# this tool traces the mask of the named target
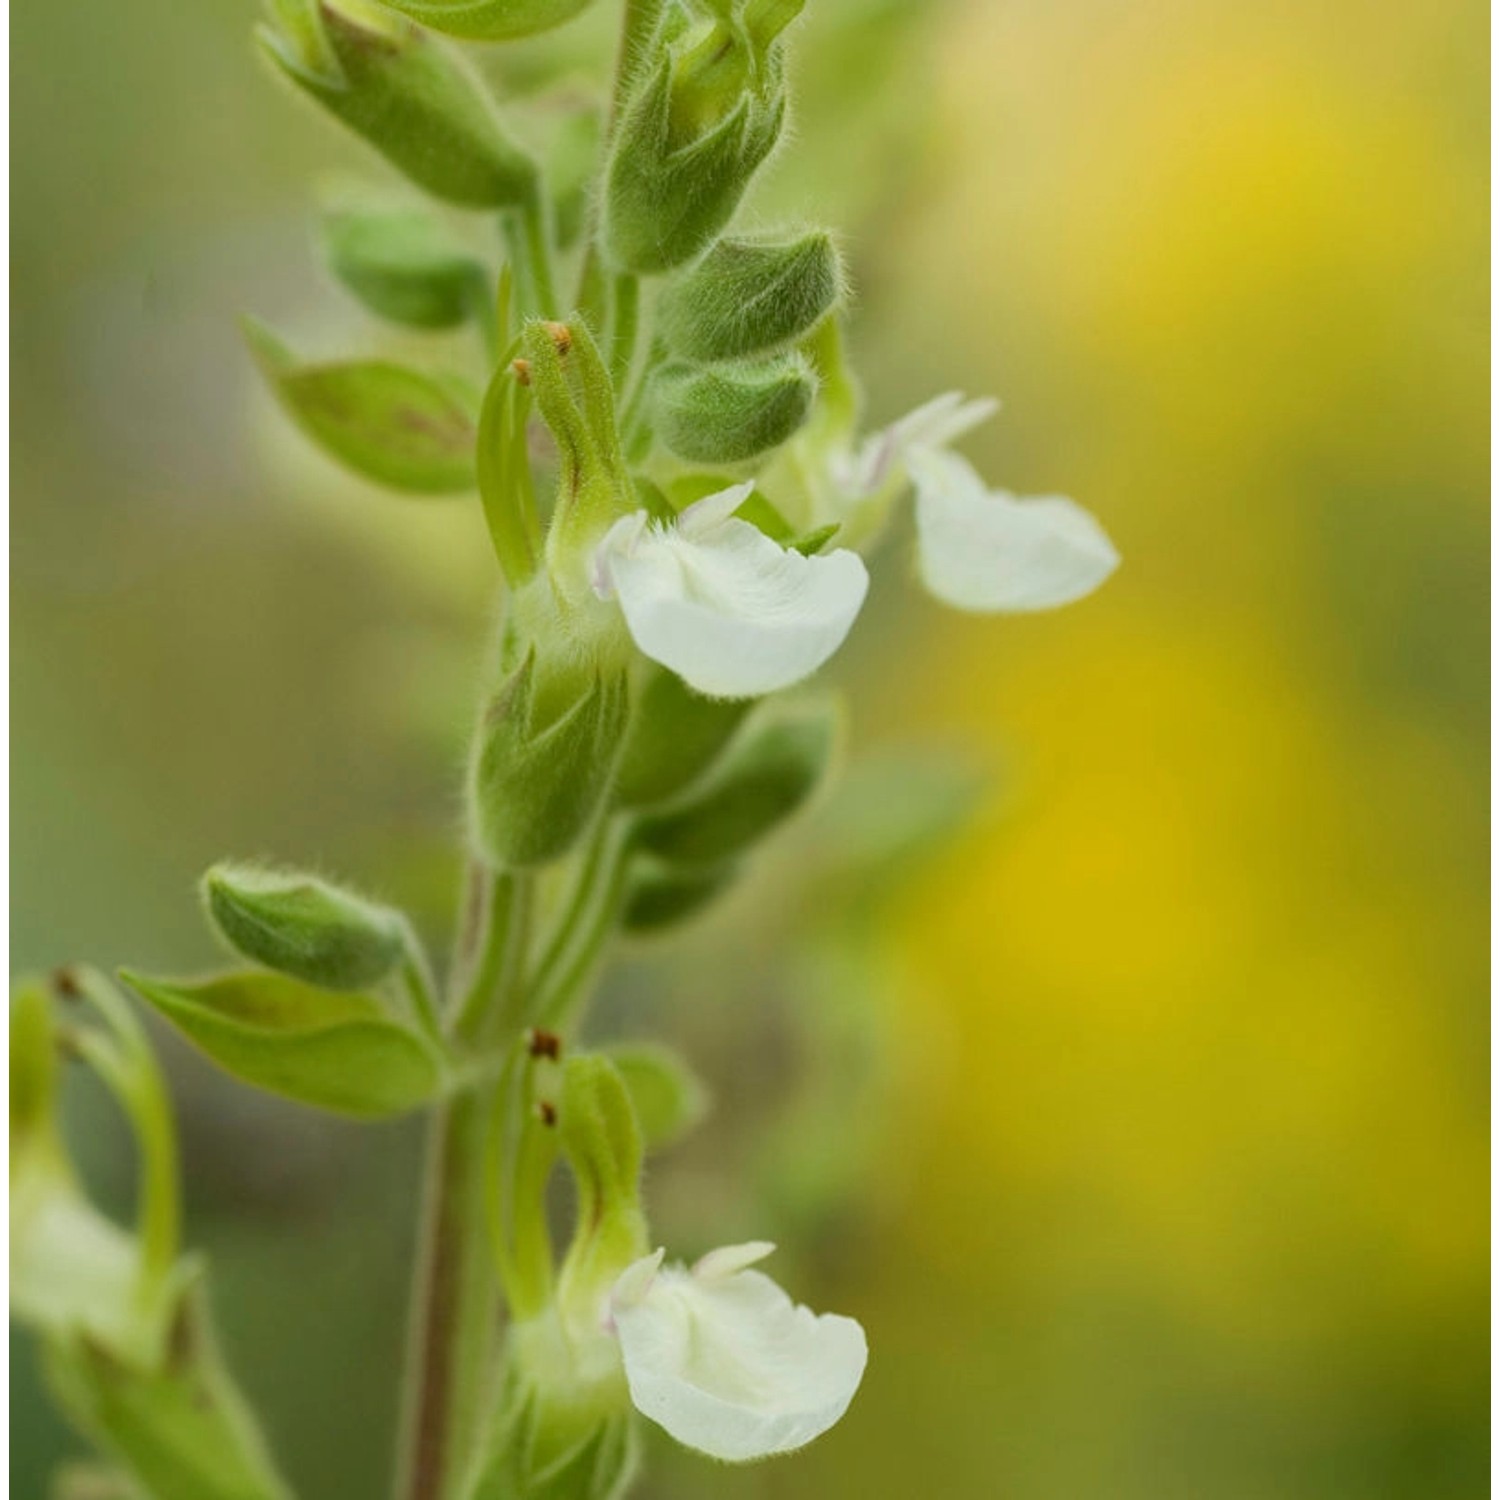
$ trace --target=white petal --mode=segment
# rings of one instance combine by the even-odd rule
[[[721,1247],[706,1253],[693,1266],[692,1273],[696,1278],[706,1281],[734,1274],[755,1264],[771,1255],[776,1248],[773,1242],[753,1241],[737,1245]]]
[[[821,666],[842,643],[864,599],[869,579],[862,560],[847,550],[808,558],[778,545],[749,523],[723,517],[727,498],[741,493],[743,486],[707,498],[688,510],[677,527],[642,526],[637,516],[622,519],[604,537],[595,560],[600,595],[617,596],[633,639],[643,652],[707,695],[725,698],[755,697],[797,683]]]
[[[999,411],[999,402],[992,398],[966,399],[961,392],[949,391],[929,401],[866,438],[856,453],[837,455],[830,460],[830,471],[836,489],[848,502],[871,496],[917,452],[941,450]]]
[[[853,1319],[829,1314],[818,1316],[795,1304],[763,1273],[745,1269],[703,1277],[673,1265],[656,1272],[643,1298],[616,1300],[612,1308],[631,1396],[637,1408],[686,1446],[727,1461],[746,1461],[800,1448],[842,1417],[860,1383],[868,1356],[864,1330]],[[729,1247],[730,1258],[748,1247]]]
[[[966,461],[946,452],[925,452],[913,456],[913,475],[917,485],[917,513],[920,572],[929,591],[955,608],[978,612],[1026,612],[1062,605],[1087,595],[1100,585],[1117,567],[1120,558],[1108,536],[1088,512],[1062,496],[1020,499],[1003,492],[990,492]]]

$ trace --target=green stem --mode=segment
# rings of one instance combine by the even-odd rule
[[[516,288],[523,311],[532,315],[555,318],[559,315],[552,271],[551,239],[546,202],[539,193],[523,207],[506,211],[500,222],[511,262],[516,268]]]
[[[414,1278],[397,1500],[456,1500],[473,1448],[492,1373],[499,1325],[500,1299],[487,1234],[485,1201],[489,1099],[484,1089],[471,1086],[437,1108],[430,1124],[420,1241]],[[452,1030],[469,1047],[483,1046],[516,1017],[529,928],[532,886],[528,876],[495,875],[475,861],[468,871],[466,904],[453,983]]]

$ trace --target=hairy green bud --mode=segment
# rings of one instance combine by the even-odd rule
[[[782,242],[725,238],[716,243],[703,259],[669,284],[658,305],[662,337],[673,352],[689,360],[712,361],[762,353],[800,339],[838,304],[842,288],[841,266],[830,236],[820,231]]]
[[[268,58],[290,80],[381,153],[418,186],[438,198],[467,208],[486,209],[521,206],[535,200],[539,180],[534,162],[505,134],[478,82],[453,53],[411,23],[391,16],[388,24],[352,19],[323,0],[274,0],[275,22],[260,26],[256,34]]]
[[[531,648],[498,689],[485,710],[475,740],[469,783],[472,830],[477,846],[500,868],[532,867],[555,860],[570,850],[594,820],[608,788],[628,715],[628,693],[624,669],[603,666],[587,669],[572,663],[556,664]]]
[[[344,210],[330,215],[324,224],[324,244],[329,265],[335,276],[371,311],[390,321],[415,328],[440,329],[459,326],[475,312],[488,275],[478,260],[453,242],[433,217],[421,212]]]
[[[646,673],[633,712],[622,755],[615,791],[616,800],[621,807],[638,808],[662,803],[679,794],[705,773],[724,751],[756,699],[714,700],[691,690],[676,673],[653,665]]]
[[[808,362],[798,353],[759,361],[696,366],[680,362],[662,366],[651,380],[651,400],[655,429],[662,442],[678,456],[694,462],[729,463],[750,459],[785,442],[808,418],[816,393],[816,379]]]
[[[763,6],[755,7],[757,25],[733,15],[726,4],[701,21],[680,2],[668,8],[623,110],[604,171],[603,241],[608,257],[620,269],[640,274],[660,273],[693,259],[728,225],[754,175],[779,140],[785,116],[786,100],[778,33],[801,5],[784,7],[789,13],[779,19]]]
[[[234,950],[251,961],[327,989],[356,991],[381,982],[399,967],[415,943],[409,926],[401,912],[366,900],[310,874],[226,863],[213,866],[202,879],[204,905],[214,926]]]

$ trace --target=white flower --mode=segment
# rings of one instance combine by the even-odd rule
[[[1002,491],[990,491],[967,460],[937,449],[915,451],[909,460],[916,485],[919,568],[925,585],[937,598],[963,611],[1025,612],[1067,604],[1095,590],[1116,568],[1120,558],[1110,539],[1089,512],[1063,497],[1017,498]]]
[[[645,510],[620,520],[605,534],[594,556],[593,585],[601,599],[617,598],[631,635],[644,654],[675,672],[697,691],[719,698],[753,697],[792,685],[818,669],[842,643],[863,602],[869,582],[865,566],[857,555],[846,550],[810,557],[780,546],[751,524],[733,517],[755,487],[747,482],[707,497],[686,509],[673,526],[654,523]]]
[[[818,1316],[792,1301],[769,1277],[747,1268],[773,1251],[769,1243],[754,1242],[711,1251],[691,1269],[662,1265],[663,1250],[634,1263],[618,1279],[610,1299],[611,1317],[620,1345],[631,1398],[638,1409],[686,1446],[726,1461],[746,1461],[798,1449],[824,1432],[843,1415],[860,1383],[868,1356],[862,1327],[850,1318],[829,1314]]]
[[[999,411],[999,402],[992,398],[967,399],[959,392],[945,392],[865,438],[857,449],[835,450],[828,462],[836,498],[849,507],[876,496],[893,478],[898,479],[907,470],[912,454],[923,451],[941,451]]]

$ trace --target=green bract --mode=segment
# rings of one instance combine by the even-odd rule
[[[717,867],[748,852],[807,802],[830,765],[837,737],[837,717],[830,706],[814,704],[771,711],[749,729],[709,780],[683,801],[662,812],[642,818],[633,832],[633,846],[674,867]]]
[[[356,1117],[375,1118],[402,1113],[434,1098],[445,1082],[443,1062],[430,1045],[389,1006],[374,996],[325,990],[279,974],[251,971],[199,981],[158,980],[124,971],[121,977],[149,1004],[216,1063],[242,1081],[305,1104]]]
[[[434,30],[456,37],[474,40],[506,40],[543,32],[567,22],[587,8],[592,0],[382,0],[383,4]]]
[[[616,1399],[611,1410],[590,1411],[580,1378],[563,1368],[555,1384],[538,1382],[518,1373],[508,1384],[506,1402],[496,1426],[491,1454],[463,1500],[617,1500],[626,1493],[639,1466],[639,1443],[635,1416]]]
[[[423,494],[444,494],[474,488],[479,398],[457,382],[440,380],[382,359],[303,365],[264,326],[246,318],[245,331],[256,360],[290,417],[323,451],[363,477],[397,490]]]
[[[566,853],[590,826],[608,787],[628,712],[628,690],[623,669],[601,666],[589,669],[539,656],[533,647],[490,699],[476,734],[470,772],[471,821],[476,844],[496,866],[522,868],[548,863]]]
[[[312,875],[234,864],[219,864],[208,871],[201,884],[206,908],[216,928],[238,953],[260,964],[327,989],[356,990],[377,984],[399,968],[414,942],[404,916],[390,908],[376,905]]]
[[[481,263],[453,242],[431,215],[412,211],[385,212],[344,210],[329,215],[323,229],[329,265],[337,277],[373,312],[395,323],[420,328],[440,329],[460,325],[475,312],[489,275]]]
[[[802,337],[836,306],[841,292],[841,270],[830,235],[816,231],[786,242],[722,238],[699,263],[670,282],[658,305],[662,337],[673,352],[695,362],[731,359],[771,350]]]
[[[437,198],[470,208],[518,207],[533,202],[537,191],[536,164],[507,137],[473,77],[453,53],[406,21],[390,16],[388,25],[356,21],[321,0],[275,0],[275,23],[263,25],[256,32],[266,54],[284,75],[372,145],[411,180]]]
[[[639,854],[632,862],[621,921],[625,932],[643,935],[658,933],[677,927],[695,918],[731,885],[741,871],[733,862],[702,868],[682,869]]]
[[[750,459],[786,441],[806,420],[816,393],[816,381],[810,365],[802,356],[796,354],[759,361],[696,366],[680,362],[662,366],[652,380],[651,395],[655,427],[663,443],[680,457],[696,462],[729,463]]]

